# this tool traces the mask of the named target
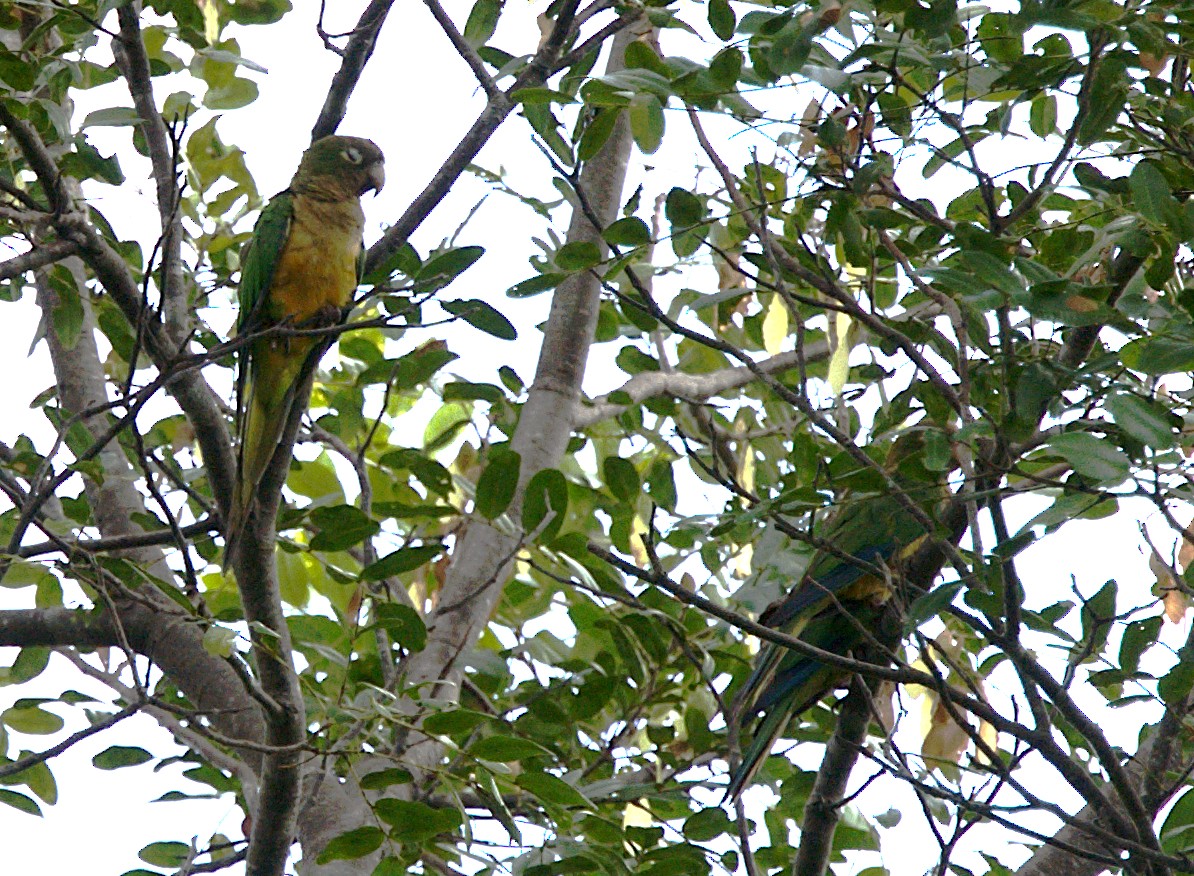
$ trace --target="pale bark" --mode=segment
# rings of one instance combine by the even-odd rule
[[[511,444],[521,457],[520,483],[514,506],[531,476],[560,462],[573,430],[589,348],[593,339],[601,291],[601,282],[594,273],[574,273],[556,289],[534,380]],[[453,701],[462,671],[461,658],[478,638],[498,601],[520,539],[480,520],[472,520],[455,550],[438,608],[429,619],[427,647],[409,661],[404,682],[411,687],[437,683],[425,693]],[[589,205],[603,224],[613,222],[620,205],[632,140],[624,113],[601,151],[583,168],[579,182]],[[411,741],[404,755],[408,764],[428,771],[440,760],[441,745],[424,738]],[[606,251],[599,232],[578,207],[569,226],[568,242],[591,241]],[[624,48],[637,36],[630,27],[615,37],[606,71],[622,69]]]
[[[110,595],[118,614],[119,631],[134,650],[165,671],[201,712],[208,712],[215,727],[229,737],[254,741],[262,739],[260,712],[229,665],[203,649],[203,629],[161,592],[147,586],[138,589],[135,600],[119,593]],[[83,310],[82,330],[72,348],[64,348],[54,328],[54,294],[44,281],[38,280],[38,301],[46,316],[48,328],[46,335],[64,414],[84,410],[106,400],[106,379],[94,339],[95,325],[87,289],[79,283],[78,292]],[[136,489],[134,472],[119,445],[113,443],[98,456],[106,471],[103,484],[86,481],[86,489],[98,530],[106,537],[128,536],[141,532],[133,517],[147,512],[142,494]],[[175,577],[159,547],[139,547],[124,553],[145,567],[150,574],[170,583]],[[240,752],[251,765],[259,760],[259,755],[246,749]],[[102,416],[92,418],[98,427],[106,425]]]

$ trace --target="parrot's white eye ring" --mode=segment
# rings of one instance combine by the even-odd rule
[[[360,164],[362,161],[362,154],[360,150],[352,146],[350,146],[341,152],[341,157],[353,164]]]

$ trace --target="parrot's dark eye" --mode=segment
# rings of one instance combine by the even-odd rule
[[[350,146],[341,152],[341,157],[353,164],[360,164],[363,157],[361,151],[355,147]]]

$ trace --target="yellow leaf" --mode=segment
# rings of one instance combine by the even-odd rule
[[[1187,570],[1194,559],[1194,519],[1192,519],[1185,529],[1180,542],[1177,555],[1178,567],[1183,573]]]
[[[918,684],[906,684],[902,686],[904,691],[908,696],[915,698],[920,698],[929,693],[929,688]],[[909,665],[911,669],[923,673],[928,673],[929,669],[927,663],[923,660],[919,658]]]
[[[958,763],[969,742],[969,737],[965,730],[947,716],[946,722],[936,723],[925,738],[921,747],[921,753],[926,761],[938,761],[953,764]],[[939,762],[936,766],[942,766]]]
[[[737,474],[739,483],[747,492],[753,492],[755,484],[755,472],[756,468],[755,455],[752,449],[752,445],[746,442],[741,442],[744,449],[739,465]]]
[[[650,827],[655,822],[649,807],[649,801],[645,798],[641,798],[637,801],[629,802],[624,809],[622,822],[624,828],[629,826],[640,827]]]
[[[636,513],[631,523],[631,531],[629,540],[632,555],[637,563],[641,566],[648,566],[650,559],[644,545],[644,538],[648,533],[648,529],[640,514]]]
[[[801,142],[797,153],[799,157],[806,158],[813,155],[816,151],[818,122],[820,118],[822,108],[819,101],[812,99],[806,107],[802,115],[800,126],[803,132]]]
[[[763,321],[762,330],[765,351],[770,355],[775,355],[781,352],[783,344],[789,333],[789,320],[787,308],[780,295],[777,293],[772,295]]]
[[[1149,556],[1149,567],[1157,580],[1152,593],[1161,601],[1166,619],[1172,623],[1179,623],[1185,616],[1189,603],[1189,599],[1182,586],[1174,577],[1173,573],[1163,558],[1154,549]],[[1188,565],[1188,555],[1184,560],[1179,550],[1179,564]],[[1188,545],[1183,544],[1183,549]]]
[[[731,570],[734,577],[740,580],[747,578],[751,574],[753,557],[753,547],[750,543],[742,546],[742,547],[734,558]]]
[[[833,351],[829,364],[827,377],[832,391],[836,394],[840,393],[845,386],[849,373],[849,362],[850,346],[848,340],[848,336],[852,321],[848,314],[838,312],[834,321],[834,336],[835,342]]]
[[[718,285],[719,291],[736,288],[746,288],[746,277],[738,268],[740,263],[739,252],[726,250],[727,259],[716,252],[713,257],[713,262],[718,275]]]
[[[996,750],[998,742],[998,732],[992,724],[982,719],[979,726],[979,736],[992,750]],[[992,763],[982,749],[978,749],[975,760],[978,765],[988,766]]]
[[[1189,598],[1185,593],[1175,588],[1167,591],[1162,601],[1166,618],[1169,622],[1176,624],[1183,620],[1189,605]]]
[[[874,717],[882,728],[885,734],[890,734],[894,728],[895,719],[894,700],[896,692],[896,686],[894,682],[884,681],[879,686],[875,693],[873,700]]]

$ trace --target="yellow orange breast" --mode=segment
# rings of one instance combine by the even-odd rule
[[[343,307],[350,301],[356,286],[357,259],[362,245],[363,214],[357,200],[332,203],[296,196],[292,224],[270,286],[268,309],[272,318],[278,321],[289,319],[292,324],[299,324],[330,306]]]

